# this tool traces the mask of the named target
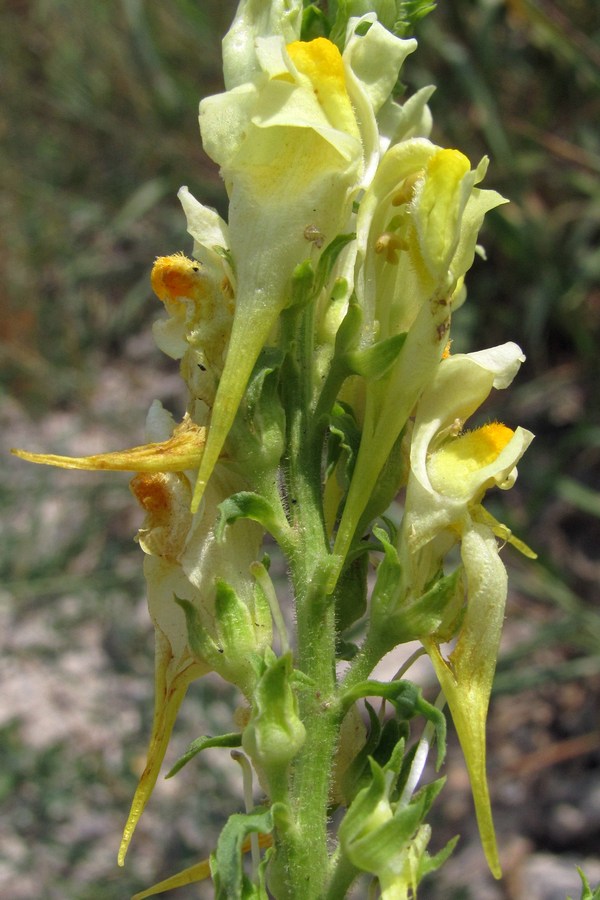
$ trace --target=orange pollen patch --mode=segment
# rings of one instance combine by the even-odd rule
[[[172,494],[169,489],[168,480],[163,473],[156,473],[148,474],[144,473],[136,476],[130,481],[130,489],[142,507],[146,512],[155,514],[168,513],[172,505]]]
[[[514,435],[514,431],[502,423],[498,422],[492,422],[476,430],[473,434],[479,436],[480,446],[482,451],[484,447],[488,449],[486,453],[490,462],[494,460],[508,444]]]
[[[450,453],[458,460],[462,460],[465,464],[470,462],[469,468],[482,468],[494,462],[501,452],[514,436],[514,432],[501,422],[493,422],[472,431],[464,433],[443,450]]]
[[[151,276],[151,283],[153,291],[162,302],[184,298],[196,299],[205,292],[205,288],[201,263],[179,254],[157,258],[154,264]]]

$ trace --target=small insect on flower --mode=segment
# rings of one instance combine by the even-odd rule
[[[314,244],[318,250],[322,248],[325,241],[325,235],[314,225],[308,225],[304,230],[304,236],[306,240]]]

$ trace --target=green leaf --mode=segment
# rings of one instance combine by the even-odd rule
[[[371,11],[375,12],[380,23],[393,34],[400,37],[405,37],[411,35],[417,22],[434,10],[436,6],[435,0],[339,0],[334,21],[330,33],[330,39],[343,50],[348,21],[352,17],[359,17]],[[362,24],[358,33],[364,33],[370,25],[368,22]]]
[[[269,834],[273,829],[273,815],[271,809],[265,810],[258,809],[249,814],[234,814],[230,816],[220,835],[216,851],[211,861],[216,900],[245,900],[248,896],[249,882],[243,872],[243,858],[242,847],[247,836],[252,833]],[[256,892],[250,896],[257,896]]]
[[[217,540],[222,541],[225,529],[239,519],[249,519],[260,524],[278,540],[287,541],[283,534],[287,527],[287,522],[283,522],[281,516],[264,497],[256,493],[248,491],[241,491],[231,496],[219,505],[220,518],[217,524],[216,533]]]
[[[445,755],[446,727],[446,719],[442,712],[423,698],[421,688],[411,682],[404,680],[393,681],[388,683],[371,680],[367,680],[354,686],[345,692],[341,699],[341,706],[343,711],[347,711],[351,705],[359,699],[367,697],[379,696],[391,703],[394,707],[399,718],[409,720],[418,715],[422,715],[434,725],[436,735],[438,743],[438,768]]]
[[[432,857],[426,851],[419,860],[418,869],[418,876],[417,880],[419,881],[426,875],[439,869],[451,855],[459,839],[458,835],[448,841],[445,847]]]
[[[377,569],[377,576],[373,590],[371,603],[373,610],[373,617],[376,622],[378,617],[386,618],[394,604],[402,579],[402,568],[396,547],[390,543],[384,530],[379,527],[373,527],[373,535],[381,542],[384,552],[384,556]]]
[[[344,571],[338,582],[334,595],[336,614],[336,627],[338,634],[343,632],[364,615],[367,605],[367,580],[369,560],[366,552],[354,559]]]
[[[368,380],[376,380],[384,376],[391,368],[398,358],[408,334],[404,332],[392,336],[369,347],[348,352],[345,356],[346,365],[351,373],[360,375]]]
[[[303,15],[301,33],[301,41],[309,41],[319,37],[328,37],[330,30],[330,25],[325,15],[315,4],[312,3],[304,8]]]
[[[379,565],[371,602],[371,630],[380,652],[386,652],[399,644],[425,637],[435,636],[436,641],[446,642],[451,639],[459,627],[464,605],[463,570],[461,566],[448,576],[440,574],[426,592],[416,598],[402,596],[402,569],[396,548],[389,542],[385,533],[381,528],[374,528],[373,532],[383,546],[385,556]]]
[[[571,504],[576,508],[583,512],[600,519],[600,492],[596,491],[572,478],[565,476],[558,479],[556,483],[555,490],[557,495]]]
[[[277,468],[285,447],[285,415],[279,395],[279,375],[284,355],[276,348],[264,348],[261,353],[248,382],[245,395],[228,438],[228,452],[242,471],[254,476],[265,471],[269,473]]]
[[[171,778],[185,766],[191,759],[204,750],[212,748],[236,748],[241,746],[241,733],[229,733],[212,737],[210,736],[202,736],[194,740],[188,747],[184,754],[180,757],[164,778]]]
[[[600,900],[600,886],[593,890],[590,886],[589,882],[583,871],[580,867],[576,868],[582,882],[582,891],[580,900]],[[569,896],[566,900],[572,900]]]
[[[409,736],[409,728],[407,722],[400,722],[395,718],[389,718],[382,724],[377,714],[369,702],[365,700],[365,705],[369,716],[370,724],[367,740],[345,772],[342,781],[342,792],[348,803],[355,797],[359,790],[363,789],[370,781],[370,757],[384,769],[396,754],[403,754],[405,746]]]
[[[363,312],[354,292],[353,292],[349,300],[346,313],[336,333],[334,359],[345,354],[356,347],[360,339],[361,327],[363,320]]]
[[[331,414],[329,426],[330,434],[327,450],[326,478],[330,478],[334,470],[342,486],[347,489],[350,482],[361,438],[361,433],[352,411],[346,404],[336,403]]]
[[[403,37],[413,35],[415,24],[435,10],[437,3],[433,0],[399,0],[398,7],[398,17],[394,26],[394,33]]]
[[[329,279],[335,263],[343,249],[357,237],[355,233],[337,235],[325,248],[321,254],[317,266],[314,284],[314,296],[318,295]]]

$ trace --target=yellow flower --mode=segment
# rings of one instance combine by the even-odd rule
[[[516,464],[533,438],[531,433],[521,428],[513,431],[500,423],[493,423],[463,434],[464,424],[494,388],[503,388],[510,384],[524,358],[519,347],[512,342],[491,349],[469,354],[458,354],[442,360],[431,383],[423,393],[417,408],[411,444],[411,472],[408,484],[404,529],[410,556],[447,527],[458,528],[475,513],[486,490],[493,485],[503,488],[512,486],[516,476]]]
[[[451,314],[464,298],[463,279],[474,258],[477,235],[486,212],[505,201],[495,192],[475,188],[485,173],[488,161],[484,160],[472,171],[468,159],[458,151],[439,148],[425,138],[414,138],[394,145],[386,152],[364,197],[357,218],[356,294],[364,312],[363,344],[367,346],[406,332],[406,341],[390,371],[367,385],[364,428],[358,457],[333,552],[343,561],[361,516],[383,468],[420,395],[434,375],[447,343]]]
[[[232,424],[256,360],[290,297],[291,278],[296,265],[319,254],[319,246],[306,235],[318,232],[327,242],[348,227],[352,204],[363,174],[363,150],[361,134],[348,93],[344,64],[335,44],[320,38],[308,43],[294,42],[285,47],[281,38],[257,38],[256,51],[260,71],[253,80],[200,103],[200,121],[204,148],[219,165],[230,197],[229,244],[237,285],[235,314],[226,361],[217,392],[192,508],[196,509]]]
[[[502,628],[507,589],[507,574],[499,555],[496,533],[507,537],[511,534],[480,507],[484,494],[491,487],[510,488],[516,479],[516,465],[534,436],[520,427],[514,430],[496,421],[463,434],[463,425],[494,388],[503,388],[509,385],[524,358],[518,345],[510,343],[477,353],[451,356],[441,361],[436,374],[418,403],[411,445],[411,464],[399,553],[405,567],[407,581],[418,594],[439,570],[444,555],[458,541],[466,579],[466,606],[455,645],[446,659],[435,638],[422,639],[449,705],[468,768],[482,842],[491,871],[498,878],[500,874],[485,768],[485,724]]]

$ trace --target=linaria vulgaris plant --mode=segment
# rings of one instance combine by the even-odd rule
[[[451,319],[466,299],[464,278],[478,252],[477,235],[486,212],[505,202],[499,194],[481,187],[488,160],[473,165],[461,152],[431,143],[430,86],[400,100],[399,74],[406,58],[417,49],[409,27],[433,5],[421,0],[337,0],[326,9],[300,0],[242,0],[223,45],[225,91],[200,103],[200,129],[205,150],[219,166],[229,199],[228,223],[182,188],[179,193],[194,249],[156,259],[151,284],[166,313],[153,326],[157,345],[179,365],[187,390],[187,412],[179,423],[156,401],[149,410],[145,446],[88,458],[69,458],[14,451],[25,460],[66,467],[133,471],[131,489],[147,515],[137,538],[144,554],[149,610],[156,631],[155,714],[147,761],[131,806],[118,857],[121,864],[161,768],[176,717],[190,683],[212,670],[239,690],[240,706],[229,734],[199,738],[175,769],[207,747],[230,748],[259,784],[263,800],[255,807],[251,793],[225,826],[212,858],[137,896],[142,897],[211,875],[217,898],[340,899],[365,872],[387,900],[413,896],[422,877],[442,864],[455,842],[433,857],[426,853],[431,830],[425,819],[444,778],[420,785],[425,761],[434,743],[438,770],[445,754],[445,702],[454,721],[468,768],[483,848],[493,875],[501,876],[485,772],[485,724],[508,587],[500,544],[534,555],[482,506],[488,488],[510,488],[532,433],[493,421],[470,430],[466,424],[493,390],[508,388],[525,357],[514,342],[467,354],[451,353]],[[410,661],[426,652],[442,690],[434,705],[405,677]],[[397,646],[416,640],[422,647],[389,683],[369,678],[378,662]],[[268,533],[286,558],[291,589],[278,597],[262,545]],[[419,742],[409,738],[412,719],[425,720]],[[396,497],[403,512],[398,522],[384,515]]]

